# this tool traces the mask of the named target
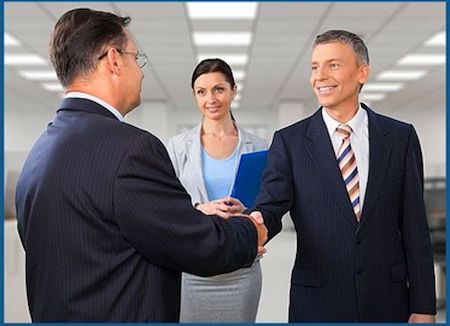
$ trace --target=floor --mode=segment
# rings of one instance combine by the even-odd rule
[[[261,261],[263,272],[263,286],[259,309],[257,317],[257,322],[272,322],[283,323],[287,322],[288,310],[288,294],[290,279],[290,273],[293,263],[293,258],[295,254],[295,244],[296,238],[291,221],[285,218],[284,227],[283,231],[272,240],[267,246],[267,253]],[[24,253],[17,234],[15,222],[6,221],[5,227],[5,322],[30,322],[27,306],[25,292],[24,269]],[[445,306],[438,310],[437,320],[444,323],[446,319]],[[439,275],[440,271],[437,269],[437,279],[442,279]],[[438,292],[438,298],[444,294]]]

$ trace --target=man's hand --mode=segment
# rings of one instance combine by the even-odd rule
[[[254,223],[254,224],[257,230],[258,236],[258,256],[262,256],[265,252],[266,254],[266,250],[263,245],[267,242],[268,238],[268,231],[265,225],[264,224],[264,220],[262,215],[259,211],[255,211],[248,215],[241,215],[247,217]]]
[[[435,315],[420,314],[416,313],[412,313],[409,318],[408,323],[435,323],[436,321]]]

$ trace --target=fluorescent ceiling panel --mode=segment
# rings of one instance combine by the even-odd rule
[[[230,19],[240,19],[251,20],[256,17],[257,7],[258,6],[257,2],[188,2],[187,7],[188,17],[193,20],[201,20]]]
[[[21,70],[20,72],[19,70],[19,75],[27,79],[32,80],[40,80],[38,81],[47,80],[57,80],[57,76],[55,71],[51,70]]]
[[[64,90],[64,88],[58,83],[42,83],[41,86],[46,90],[52,92],[63,92]]]
[[[46,60],[41,57],[37,55],[31,54],[5,54],[4,57],[4,63],[6,66],[25,65],[23,66],[36,65],[45,65],[47,64]]]
[[[11,35],[9,33],[5,32],[4,35],[4,46],[7,47],[11,46],[11,47],[15,46],[19,46],[20,44],[20,42],[15,38]]]
[[[446,44],[446,32],[440,32],[438,33],[429,39],[425,42],[425,45],[430,46],[445,46]]]
[[[382,93],[368,93],[366,94],[361,94],[359,98],[363,101],[379,101],[385,98],[386,96],[386,94]]]
[[[247,46],[250,44],[252,37],[252,32],[193,32],[193,38],[195,45],[200,46]]]
[[[383,91],[390,92],[397,91],[403,88],[405,84],[401,83],[368,83],[363,86],[363,90],[366,92],[367,91]]]
[[[424,70],[387,70],[383,72],[382,72],[377,76],[377,80],[402,80],[400,81],[407,80],[416,80],[421,78],[426,75],[426,71]]]
[[[410,54],[412,55],[407,55],[401,59],[399,60],[398,64],[401,65],[436,65],[445,64],[446,61],[445,54]]]
[[[248,58],[246,54],[220,54],[214,53],[216,54],[199,54],[197,58],[198,62],[208,58],[219,58],[223,60],[229,64],[230,65],[244,65],[248,62]]]

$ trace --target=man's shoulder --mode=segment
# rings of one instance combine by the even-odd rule
[[[371,111],[371,113],[369,113],[369,127],[370,125],[370,118],[371,114],[374,116],[376,121],[381,124],[389,131],[403,133],[407,133],[411,132],[412,127],[411,123],[405,122],[389,116],[381,114],[377,112]]]

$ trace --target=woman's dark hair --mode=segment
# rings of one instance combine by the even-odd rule
[[[93,71],[97,66],[99,57],[108,45],[121,49],[126,45],[128,38],[123,29],[131,22],[130,17],[121,17],[111,13],[93,10],[85,8],[79,8],[68,11],[61,16],[55,25],[51,38],[49,48],[49,54],[59,80],[64,87],[68,86],[79,76]]]
[[[221,59],[217,58],[209,58],[201,61],[196,67],[193,72],[191,80],[191,86],[194,90],[194,84],[196,79],[200,76],[207,73],[218,72],[222,73],[225,77],[226,81],[230,84],[232,89],[236,86],[234,77],[230,66],[226,62]],[[233,121],[236,121],[230,109],[230,114]]]

